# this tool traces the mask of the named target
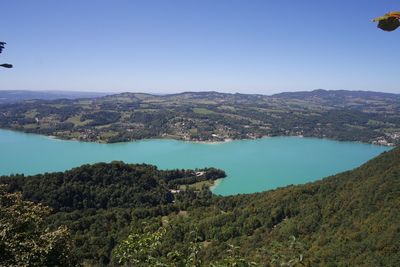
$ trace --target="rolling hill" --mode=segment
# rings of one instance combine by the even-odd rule
[[[169,138],[196,141],[222,141],[230,139],[252,139],[267,136],[301,136],[373,143],[384,145],[391,145],[400,143],[400,95],[392,94],[355,91],[333,91],[317,90],[310,92],[283,93],[271,96],[243,94],[230,94],[214,92],[189,92],[167,95],[155,95],[139,93],[125,93],[89,99],[30,100],[16,103],[0,105],[0,128],[49,135],[64,139],[74,139],[95,142],[121,142],[149,138]]]

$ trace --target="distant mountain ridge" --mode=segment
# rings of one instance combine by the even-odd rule
[[[38,99],[47,100],[66,99],[89,98],[95,98],[104,96],[109,94],[107,93],[91,92],[57,91],[40,91],[18,90],[0,90],[0,104],[5,103],[13,103],[27,100]]]
[[[305,91],[283,92],[269,95],[267,94],[250,94],[235,92],[237,93],[229,93],[214,91],[187,91],[176,93],[162,94],[158,94],[139,92],[127,92],[117,93],[109,92],[105,93],[99,92],[73,91],[41,91],[19,90],[0,90],[0,104],[28,100],[45,100],[68,99],[91,98],[121,96],[130,97],[141,96],[147,98],[168,98],[181,97],[185,96],[189,98],[230,98],[234,97],[239,98],[265,98],[304,99],[313,98],[317,97],[322,98],[335,98],[352,97],[373,98],[400,99],[400,94],[374,91],[365,91],[359,90],[355,91],[351,90],[336,90],[317,89],[310,91]]]
[[[126,92],[105,96],[105,98],[113,98],[124,97],[137,98],[138,100],[151,99],[161,99],[166,100],[170,99],[195,100],[202,100],[206,99],[223,102],[230,101],[237,101],[241,102],[246,101],[260,101],[258,100],[273,101],[274,99],[285,100],[291,100],[289,99],[311,102],[309,103],[323,104],[327,104],[331,106],[336,106],[340,107],[349,106],[355,107],[359,104],[366,101],[377,101],[400,102],[400,94],[372,91],[334,90],[316,89],[311,91],[284,92],[270,95],[264,94],[227,93],[212,91],[188,91],[177,93],[158,95],[147,93]]]
[[[318,89],[310,91],[286,92],[279,93],[271,95],[273,96],[271,97],[286,98],[306,99],[308,98],[317,97],[324,98],[351,97],[355,98],[359,97],[368,98],[394,98],[398,100],[400,99],[400,94],[372,91],[364,91],[356,90],[358,91],[348,90],[333,90]]]
[[[114,95],[121,95],[119,94],[132,95],[139,94],[158,97],[169,97],[180,96],[184,95],[201,97],[222,96],[247,96],[270,97],[280,97],[297,98],[315,96],[341,96],[364,97],[400,97],[400,93],[392,93],[375,91],[353,90],[339,90],[317,89],[307,91],[286,91],[279,93],[272,94],[252,93],[246,93],[236,92],[232,93],[224,92],[220,92],[212,90],[200,91],[186,91],[175,93],[162,94],[158,94],[139,92],[125,92],[113,94]]]

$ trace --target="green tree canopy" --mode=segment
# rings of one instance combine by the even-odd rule
[[[44,219],[48,216],[51,210],[46,206],[23,200],[21,193],[7,193],[5,185],[0,185],[0,261],[2,266],[70,266],[75,265],[70,254],[69,255],[70,247],[69,231],[65,226],[61,226],[57,229],[53,231],[45,227]]]

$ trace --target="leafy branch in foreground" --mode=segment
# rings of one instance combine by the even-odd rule
[[[160,260],[161,256],[159,250],[161,243],[162,238],[165,236],[166,230],[165,228],[159,228],[156,232],[146,231],[143,233],[134,232],[129,235],[127,239],[122,242],[115,250],[114,252],[119,264],[126,264],[138,266],[164,266],[163,262],[164,261]]]
[[[246,267],[257,266],[257,263],[256,263],[245,258],[240,255],[240,247],[229,244],[226,244],[230,247],[226,251],[227,256],[223,259],[212,263],[211,264],[212,267]]]
[[[252,258],[246,257],[241,251],[241,247],[227,243],[223,244],[224,257],[210,262],[206,265],[201,260],[198,255],[202,250],[204,246],[202,239],[195,230],[189,233],[187,243],[180,249],[169,247],[170,251],[165,251],[164,249],[169,237],[167,235],[169,227],[165,226],[157,227],[145,225],[143,231],[137,230],[132,233],[123,241],[119,244],[113,252],[115,258],[118,264],[129,266],[150,266],[177,267],[181,266],[190,267],[210,266],[215,267],[242,267],[263,266],[280,267],[284,266],[288,267],[303,266],[308,265],[304,260],[305,245],[297,240],[294,236],[291,236],[288,242],[272,242],[270,245],[260,248]]]
[[[290,237],[287,243],[281,243],[277,242],[273,243],[271,249],[270,247],[270,252],[272,260],[271,259],[272,266],[283,266],[292,267],[302,265],[304,265],[304,251],[306,251],[304,244],[298,241],[295,236],[290,236]]]
[[[12,68],[13,66],[13,65],[6,63],[2,64],[0,64],[1,67],[8,68]],[[2,53],[2,49],[3,50],[6,43],[1,41],[0,42],[0,54]]]
[[[70,253],[70,244],[69,231],[65,226],[61,226],[57,229],[53,231],[45,227],[45,219],[50,213],[51,209],[43,205],[23,200],[21,192],[13,193],[7,193],[5,185],[0,185],[0,266],[73,266],[75,263]]]
[[[377,27],[385,31],[393,31],[397,29],[400,25],[400,12],[389,12],[383,16],[375,18],[373,21],[378,23]]]
[[[167,229],[164,225],[153,232],[148,226],[144,226],[144,232],[136,231],[131,233],[126,240],[123,241],[113,252],[118,264],[138,266],[161,266],[165,267],[184,266],[196,267],[201,266],[201,261],[198,257],[198,254],[201,249],[201,244],[195,231],[189,232],[189,241],[186,245],[186,251],[177,250],[173,250],[164,255],[161,248],[162,242],[166,240]]]

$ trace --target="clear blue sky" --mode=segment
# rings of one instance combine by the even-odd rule
[[[91,0],[41,1],[2,0],[0,6],[1,21],[0,39],[9,43],[0,58],[0,62],[14,63],[15,69],[0,69],[0,89],[111,91],[136,91],[162,93],[186,91],[214,90],[224,92],[260,93],[269,94],[282,91],[311,90],[316,88],[384,91],[400,93],[400,30],[389,33],[377,29],[371,19],[392,10],[400,10],[400,1],[396,0],[243,0],[144,0],[140,1],[130,0],[97,1]]]

